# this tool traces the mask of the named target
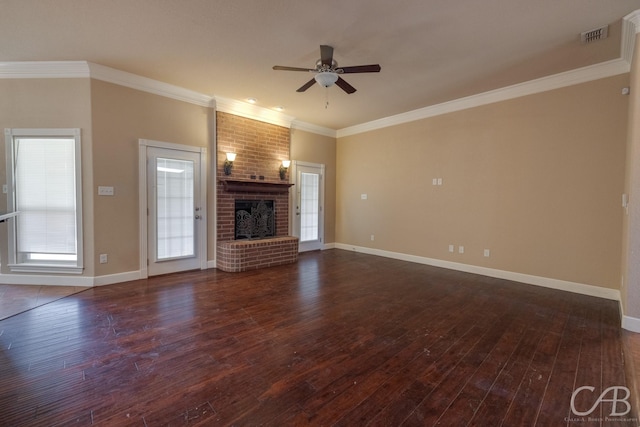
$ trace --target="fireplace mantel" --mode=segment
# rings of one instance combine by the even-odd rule
[[[265,193],[287,193],[290,187],[294,185],[290,183],[279,183],[259,181],[249,181],[227,180],[221,180],[225,191],[230,192],[242,192]]]

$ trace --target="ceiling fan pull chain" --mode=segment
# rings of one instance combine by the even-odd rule
[[[329,103],[329,90],[327,86],[325,89],[325,109],[328,109]]]

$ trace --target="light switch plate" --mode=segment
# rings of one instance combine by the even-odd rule
[[[107,196],[113,196],[114,194],[114,187],[110,186],[99,186],[98,189],[98,195]]]

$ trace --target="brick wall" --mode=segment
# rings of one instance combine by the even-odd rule
[[[217,268],[224,271],[231,272],[239,272],[292,263],[296,262],[298,258],[298,237],[278,237],[276,238],[249,241],[245,240],[221,242],[218,245],[218,255]]]
[[[227,179],[232,180],[281,183],[279,170],[282,160],[289,160],[290,129],[222,112],[216,112],[217,148],[217,168],[216,172],[217,198],[217,219],[218,261],[222,253],[220,243],[234,240],[234,202],[236,198],[246,200],[274,200],[275,204],[276,228],[276,236],[282,237],[288,235],[289,219],[289,197],[287,193],[226,192],[221,181]],[[237,156],[230,176],[225,176],[223,167],[227,152],[235,152]],[[264,179],[260,180],[261,175]]]

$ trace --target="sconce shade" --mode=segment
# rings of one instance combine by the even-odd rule
[[[236,157],[236,153],[235,153],[230,152],[226,153],[226,159],[223,166],[224,168],[224,174],[228,176],[229,174],[230,176],[232,171],[233,165],[233,163]]]
[[[320,72],[314,76],[317,83],[324,87],[329,87],[333,85],[338,79],[338,77],[337,73],[326,71],[328,72]]]
[[[285,180],[286,178],[286,174],[291,162],[290,160],[283,160],[281,165],[279,169],[279,175],[281,180]]]

